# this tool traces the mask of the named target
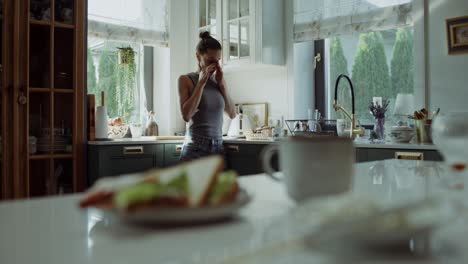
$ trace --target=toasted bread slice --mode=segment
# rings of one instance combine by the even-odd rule
[[[145,176],[146,181],[158,183],[164,189],[163,191],[155,185],[145,184],[128,188],[116,194],[116,206],[121,209],[156,207],[171,207],[178,206],[199,207],[204,206],[219,173],[223,167],[223,159],[218,156],[210,156],[179,165],[166,169],[149,171]]]
[[[94,206],[104,204],[111,207],[113,199],[114,206],[123,209],[132,209],[143,208],[151,206],[179,206],[200,207],[206,204],[212,189],[216,181],[218,175],[224,167],[224,162],[221,156],[211,156],[202,158],[166,169],[157,169],[149,171],[143,175],[139,174],[127,175],[122,178],[120,177],[108,178],[99,180],[90,190],[87,195],[80,203],[80,207]],[[149,186],[144,183],[153,183],[164,187],[158,188]],[[173,188],[166,188],[174,184]],[[181,176],[184,176],[184,180],[181,180]],[[174,188],[178,191],[173,192]]]
[[[211,156],[196,160],[192,162],[185,164],[185,168],[188,174],[188,185],[189,195],[188,199],[190,207],[200,207],[205,205],[211,191],[216,181],[217,177],[224,167],[224,161],[222,157],[218,156]]]
[[[95,182],[93,186],[87,191],[84,198],[80,200],[79,205],[82,209],[90,206],[103,207],[107,208],[112,207],[112,198],[113,194],[121,190],[133,185],[146,181],[142,174],[137,173],[135,174],[128,174],[122,175],[118,177],[110,177],[102,178]]]

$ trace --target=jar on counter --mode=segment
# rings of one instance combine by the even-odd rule
[[[146,126],[145,132],[145,136],[158,136],[158,126],[155,119],[155,114],[152,110],[149,115],[148,120]]]

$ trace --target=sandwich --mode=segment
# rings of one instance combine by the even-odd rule
[[[211,156],[165,169],[155,169],[142,174],[133,174],[110,178],[104,178],[97,181],[80,202],[80,207],[84,208],[89,207],[93,207],[131,211],[146,208],[171,207],[185,207],[194,208],[208,206],[217,206],[232,202],[236,197],[239,191],[239,186],[237,180],[237,174],[232,171],[222,172],[224,165],[223,159],[218,156]]]

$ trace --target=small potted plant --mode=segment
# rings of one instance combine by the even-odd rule
[[[120,47],[122,48],[118,48],[118,63],[121,64],[133,64],[134,62],[135,53],[133,49],[130,47]]]

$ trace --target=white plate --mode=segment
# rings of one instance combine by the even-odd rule
[[[241,208],[250,202],[251,198],[249,194],[245,190],[241,188],[235,200],[231,203],[220,206],[214,207],[190,208],[159,208],[143,210],[128,213],[123,211],[113,210],[108,210],[96,209],[104,214],[104,216],[111,217],[130,223],[141,224],[185,224],[209,222],[233,217],[238,211]]]

